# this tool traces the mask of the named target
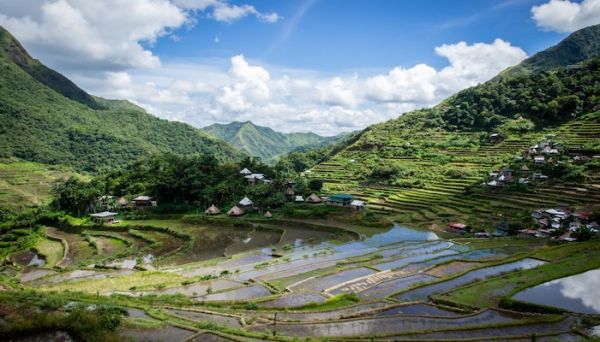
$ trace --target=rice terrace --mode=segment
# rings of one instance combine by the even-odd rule
[[[25,1],[7,0],[0,7],[0,341],[600,341],[600,0],[463,1],[433,2],[310,0],[294,2],[237,0]]]

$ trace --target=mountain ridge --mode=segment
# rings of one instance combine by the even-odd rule
[[[312,132],[302,133],[298,132],[290,133],[284,133],[276,131],[268,127],[256,125],[250,121],[234,121],[228,124],[212,124],[201,129],[229,143],[243,152],[252,156],[257,156],[266,161],[272,160],[278,156],[295,150],[301,148],[320,147],[334,142],[347,134],[330,137],[326,137],[318,135]]]
[[[96,172],[123,166],[138,158],[157,153],[172,153],[181,155],[210,153],[220,160],[229,161],[241,158],[241,154],[226,143],[207,134],[203,131],[183,123],[167,121],[149,114],[139,107],[123,100],[108,100],[90,95],[63,76],[30,57],[28,53],[8,31],[0,27],[0,67],[3,71],[0,78],[0,158],[13,158],[47,164],[62,164],[74,167],[77,171]]]

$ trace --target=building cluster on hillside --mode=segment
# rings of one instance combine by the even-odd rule
[[[551,208],[533,211],[531,215],[537,224],[537,228],[524,229],[517,231],[521,235],[540,237],[548,237],[552,236],[564,241],[574,241],[577,239],[571,235],[580,231],[581,229],[586,228],[593,234],[597,234],[600,230],[600,224],[592,219],[592,213],[579,210],[573,210],[562,208]]]
[[[557,165],[571,161],[567,156],[566,149],[561,143],[550,140],[556,135],[550,134],[545,136],[545,139],[531,146],[523,151],[522,155],[518,156],[512,165],[512,169],[508,167],[490,172],[488,179],[482,185],[494,188],[507,186],[511,184],[527,185],[533,182],[546,181],[550,177],[543,172]],[[572,162],[578,163],[582,160],[589,160],[589,157],[576,154],[572,158]]]

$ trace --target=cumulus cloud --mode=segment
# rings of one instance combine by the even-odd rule
[[[0,4],[0,23],[16,35],[35,57],[66,74],[86,90],[103,97],[128,99],[158,116],[202,126],[217,122],[248,120],[283,131],[312,131],[323,134],[336,134],[342,131],[361,129],[368,125],[395,117],[409,110],[433,105],[454,92],[487,80],[503,69],[527,57],[522,50],[500,39],[490,43],[467,44],[463,42],[438,46],[434,52],[448,60],[447,67],[437,68],[424,64],[394,67],[384,72],[326,74],[309,70],[299,70],[265,65],[239,54],[226,61],[162,61],[146,47],[164,36],[172,37],[174,29],[194,23],[198,11],[215,20],[230,22],[250,15],[267,23],[281,19],[276,13],[261,12],[252,6],[241,3],[231,4],[225,0],[106,0],[102,1],[70,0],[35,1],[3,0]]]
[[[357,74],[330,76],[316,72],[269,67],[247,60],[242,54],[230,58],[228,71],[217,67],[164,64],[165,72],[156,71],[157,76],[149,77],[142,72],[128,77],[118,74],[111,75],[106,82],[110,84],[111,94],[131,95],[129,98],[156,114],[169,119],[183,121],[202,126],[215,122],[243,121],[248,120],[283,131],[312,131],[327,135],[357,129],[398,116],[407,111],[422,107],[434,105],[452,93],[487,80],[505,68],[521,61],[526,55],[521,49],[499,39],[489,44],[479,43],[469,45],[464,42],[442,45],[435,49],[436,53],[448,59],[448,66],[438,69],[421,63],[410,68],[396,67],[385,73],[362,77]],[[197,83],[200,78],[206,83]]]
[[[593,25],[600,24],[600,0],[584,0],[580,3],[567,0],[551,0],[548,2],[538,6],[533,6],[531,10],[533,19],[539,27],[545,30],[569,33],[588,26]]]
[[[161,36],[165,35],[169,30],[180,26],[186,22],[186,15],[182,10],[167,1],[138,0],[124,1],[115,0],[97,1],[75,0],[59,0],[38,3],[39,7],[32,9],[27,15],[15,16],[0,14],[0,23],[26,45],[35,55],[42,56],[50,65],[66,68],[80,68],[108,70],[115,70],[140,67],[156,67],[160,65],[160,59],[142,46],[144,42],[151,43]],[[8,8],[16,4],[9,0],[0,4],[0,13],[12,13]]]
[[[0,4],[0,23],[13,34],[35,55],[42,58],[47,64],[61,69],[102,70],[118,71],[133,68],[152,68],[160,66],[160,59],[144,46],[153,43],[162,36],[169,35],[176,41],[181,38],[171,33],[176,29],[185,25],[192,25],[196,20],[194,14],[198,11],[209,11],[208,17],[227,22],[232,22],[248,15],[253,15],[263,22],[272,23],[281,19],[277,13],[263,13],[248,5],[231,5],[225,0],[107,0],[99,1],[77,0],[55,0],[47,1],[25,0],[2,0]]]

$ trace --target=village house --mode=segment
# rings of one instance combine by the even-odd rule
[[[143,195],[142,195],[133,199],[134,204],[137,209],[144,209],[148,207],[154,206],[158,205],[156,204],[157,202],[156,201],[152,201],[152,197]]]
[[[321,203],[322,201],[322,199],[314,193],[312,193],[306,200],[307,203],[314,203],[312,204]]]
[[[470,228],[467,224],[456,222],[451,222],[447,224],[448,229],[452,231],[463,233],[467,232],[471,229]]]
[[[327,202],[329,204],[345,206],[349,206],[353,199],[353,196],[349,194],[336,194],[329,196]]]
[[[298,203],[303,202],[304,202],[304,200],[303,196],[299,195],[298,195],[294,197],[296,198],[295,199],[294,201]]]
[[[244,210],[243,210],[237,206],[233,206],[227,213],[227,215],[236,217],[244,215]]]
[[[111,224],[116,222],[116,217],[117,213],[115,212],[104,211],[99,213],[94,213],[90,215],[95,223],[102,224]]]
[[[213,204],[208,208],[205,210],[205,214],[210,215],[216,215],[220,213],[221,212],[220,209]]]
[[[365,202],[360,200],[352,200],[350,204],[350,206],[354,207],[357,210],[361,210],[365,208]]]
[[[245,168],[241,170],[240,173],[240,174],[245,176],[248,175],[252,174],[252,173],[249,169]]]
[[[244,197],[243,199],[239,201],[238,205],[244,208],[248,208],[252,206],[254,204],[248,197]]]
[[[534,156],[534,163],[539,164],[544,164],[546,163],[545,156]]]

